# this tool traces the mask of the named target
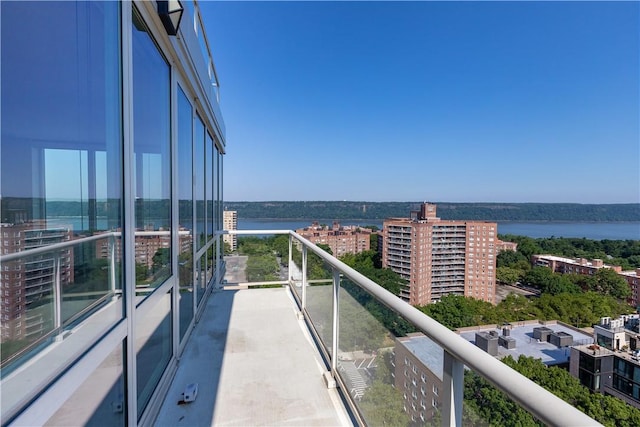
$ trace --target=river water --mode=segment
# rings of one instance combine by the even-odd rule
[[[534,238],[559,237],[573,237],[597,240],[609,239],[614,240],[640,240],[640,221],[636,222],[498,222],[498,233],[520,235]],[[312,221],[306,220],[244,219],[238,218],[238,230],[293,230],[309,226]],[[70,226],[77,231],[85,229],[88,224],[79,217],[63,217],[49,220],[50,226],[59,225]],[[340,225],[374,225],[381,229],[383,220],[342,220]],[[97,222],[98,229],[108,229],[107,219],[99,218]],[[333,219],[319,219],[318,222],[322,224],[333,224]],[[191,224],[185,224],[188,228]]]
[[[520,235],[534,238],[559,237],[573,237],[597,240],[609,239],[614,240],[640,240],[640,222],[498,222],[498,233]],[[304,220],[243,219],[238,218],[238,230],[293,230],[309,226],[312,221]],[[343,225],[374,225],[381,229],[383,220],[344,220],[339,222]],[[319,223],[331,225],[334,220],[318,220]]]

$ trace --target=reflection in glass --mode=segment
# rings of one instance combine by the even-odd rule
[[[205,128],[201,119],[196,115],[194,121],[194,137],[193,141],[195,154],[194,175],[195,173],[195,194],[194,201],[196,205],[196,222],[194,226],[194,236],[196,239],[196,250],[202,249],[206,241],[206,234],[205,189]]]
[[[177,164],[179,212],[179,233],[180,251],[178,260],[179,276],[179,290],[180,338],[182,339],[192,319],[194,306],[193,285],[194,272],[193,257],[193,244],[192,161],[193,154],[192,143],[192,107],[182,89],[178,86],[178,131]]]
[[[199,305],[204,295],[206,289],[207,279],[207,255],[205,252],[200,258],[197,265],[196,290],[197,303]]]
[[[207,131],[205,142],[205,162],[206,166],[205,177],[206,199],[206,217],[207,225],[206,227],[207,241],[210,241],[212,237],[213,223],[213,216],[214,212],[213,210],[214,182],[213,168],[214,152],[213,141],[209,133]]]
[[[171,187],[170,148],[170,83],[169,66],[157,47],[149,32],[148,28],[134,7],[132,40],[133,56],[133,105],[134,127],[134,160],[136,243],[136,286],[138,294],[147,295],[163,282],[170,274],[171,237],[169,232],[171,221],[170,191]]]
[[[172,353],[171,324],[171,292],[168,292],[144,318],[138,318],[136,322],[136,346],[137,352],[136,365],[137,385],[138,389],[137,400],[138,418],[141,416],[171,357]]]
[[[29,2],[3,2],[1,15],[2,89],[0,164],[0,217],[1,256],[24,251],[26,256],[10,262],[0,262],[3,266],[0,284],[8,303],[2,305],[2,372],[9,373],[11,364],[23,362],[29,356],[28,349],[51,342],[65,328],[77,326],[100,309],[106,307],[95,323],[104,326],[91,332],[97,337],[123,316],[120,236],[121,220],[122,172],[120,13],[118,2],[41,2],[36,8]],[[66,242],[71,244],[62,249],[33,256],[28,254],[28,250]],[[72,244],[80,239],[102,234],[105,238]],[[63,363],[77,351],[68,352],[57,361]],[[87,37],[79,28],[91,29],[91,37]]]
[[[105,360],[101,363],[72,395],[44,425],[49,426],[69,426],[73,425],[94,426],[126,426],[125,396],[123,370],[124,360],[124,344],[121,344],[107,356]]]
[[[216,211],[216,217],[215,230],[223,230],[223,215],[222,202],[223,198],[222,191],[222,155],[216,146],[215,156],[216,155],[215,191]]]

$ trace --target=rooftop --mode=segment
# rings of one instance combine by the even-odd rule
[[[542,327],[546,327],[559,334],[567,333],[573,337],[573,345],[585,345],[594,343],[593,336],[590,334],[557,322],[550,321],[543,323],[535,321],[536,322],[525,322],[511,323],[509,336],[515,340],[516,344],[514,349],[508,349],[502,346],[498,346],[498,358],[509,356],[517,360],[521,354],[522,355],[539,359],[544,363],[548,365],[552,365],[568,363],[570,352],[570,347],[559,347],[548,342],[539,340],[534,337],[534,328]],[[475,343],[475,333],[482,332],[488,333],[492,331],[497,331],[499,335],[502,335],[502,326],[496,325],[477,326],[476,327],[464,328],[458,330],[459,334],[469,342]]]

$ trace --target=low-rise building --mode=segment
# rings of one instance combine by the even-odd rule
[[[323,244],[329,246],[334,256],[339,257],[348,253],[359,253],[365,251],[370,250],[370,237],[374,232],[372,229],[355,226],[342,226],[337,222],[334,221],[331,227],[319,224],[316,220],[311,226],[295,230],[298,234],[315,244]]]
[[[640,304],[640,267],[634,271],[623,271],[621,266],[609,265],[604,263],[603,259],[596,259],[576,258],[576,259],[552,255],[541,254],[539,255],[533,255],[531,261],[533,266],[542,266],[550,268],[554,272],[562,274],[569,274],[592,275],[601,268],[608,268],[613,270],[629,284],[632,294],[629,302],[636,307]]]
[[[590,345],[574,346],[571,350],[570,373],[592,391],[617,397],[636,408],[640,408],[640,336],[638,327],[640,322],[640,315],[635,314],[613,319],[606,317],[602,318],[599,325],[594,325],[594,337],[596,342]]]
[[[503,251],[509,251],[516,252],[518,244],[514,242],[503,241],[499,239],[496,239],[495,243],[496,249],[498,252]]]
[[[500,359],[509,355],[516,360],[522,355],[538,359],[548,366],[565,366],[569,363],[570,347],[574,345],[582,345],[593,344],[594,340],[592,335],[580,329],[558,321],[545,321],[532,320],[526,321],[507,323],[500,325],[495,324],[462,328],[456,330],[463,338],[495,357]]]

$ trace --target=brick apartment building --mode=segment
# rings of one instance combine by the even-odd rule
[[[383,226],[382,251],[382,266],[393,270],[407,280],[408,284],[400,293],[400,297],[414,305],[423,305],[438,301],[443,296],[451,294],[462,295],[494,303],[495,299],[495,280],[496,258],[498,253],[497,224],[490,222],[472,221],[442,220],[436,216],[436,204],[423,203],[419,211],[412,211],[410,218],[391,218],[384,221]]]
[[[542,255],[533,255],[531,261],[533,266],[542,266],[550,268],[554,272],[564,274],[569,274],[592,275],[598,270],[602,268],[608,268],[614,271],[628,283],[632,292],[630,300],[631,305],[636,306],[640,305],[640,268],[628,271],[623,271],[621,266],[609,265],[605,264],[603,260],[599,259],[594,259],[578,258],[574,259],[552,255]]]
[[[148,268],[152,268],[154,263],[153,258],[160,249],[169,249],[171,245],[171,238],[169,230],[153,230],[147,227],[145,230],[136,232],[135,247],[135,263],[144,265]],[[109,259],[111,251],[110,245],[114,243],[114,257],[119,260],[122,255],[122,242],[119,237],[112,242],[107,239],[101,239],[96,242],[96,258]],[[179,228],[179,253],[189,252],[193,241],[191,230],[185,228]]]
[[[57,269],[59,269],[60,285],[63,288],[74,281],[74,258],[73,249],[67,248],[5,263],[1,266],[0,277],[0,296],[1,342],[12,340],[32,340],[41,336],[49,330],[53,321],[49,302],[53,297]],[[14,253],[71,240],[72,231],[70,226],[51,226],[45,221],[26,221],[22,222],[0,224],[0,246],[3,255]]]
[[[427,337],[421,333],[413,333],[404,337],[396,338],[394,349],[394,387],[403,394],[404,411],[408,414],[412,421],[412,425],[421,425],[433,418],[437,410],[442,404],[443,374],[444,353],[442,348]]]
[[[329,246],[334,256],[339,257],[348,253],[359,253],[365,251],[370,250],[370,236],[374,233],[373,230],[356,226],[342,226],[337,222],[333,222],[332,226],[321,225],[315,220],[311,226],[296,230],[297,233],[315,244],[324,244]]]

